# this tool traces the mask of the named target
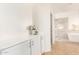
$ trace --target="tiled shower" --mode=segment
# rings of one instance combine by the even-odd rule
[[[68,40],[68,33],[67,35],[68,29],[68,18],[66,17],[62,17],[64,18],[57,18],[54,20],[55,30],[55,39],[58,40]]]

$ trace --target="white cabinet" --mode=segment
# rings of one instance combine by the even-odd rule
[[[40,37],[36,37],[32,39],[27,41],[22,42],[16,45],[10,47],[1,51],[0,54],[3,55],[40,55],[41,53],[41,48],[42,50],[41,45],[41,41]]]
[[[26,41],[28,42],[22,42],[22,43],[12,47],[4,50],[2,52],[1,50],[1,55],[29,55],[30,53],[30,44],[29,46],[30,41]]]
[[[39,36],[38,38],[32,39],[31,42],[31,50],[32,54],[31,52],[32,55],[37,55],[41,54],[41,48],[42,50],[41,45],[41,41]]]

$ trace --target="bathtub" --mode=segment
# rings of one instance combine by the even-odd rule
[[[69,41],[75,42],[79,42],[79,32],[69,32],[68,35]]]

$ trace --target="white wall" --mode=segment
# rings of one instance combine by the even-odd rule
[[[0,4],[0,40],[14,39],[25,38],[26,38],[26,35],[28,35],[28,30],[27,32],[26,27],[32,24],[32,9],[31,5],[26,4],[28,5],[24,4]]]
[[[33,12],[33,17],[34,23],[39,29],[39,34],[42,35],[43,40],[42,43],[42,52],[45,52],[50,51],[51,47],[50,43],[51,45],[50,40],[50,6],[47,4],[38,4],[34,7]]]

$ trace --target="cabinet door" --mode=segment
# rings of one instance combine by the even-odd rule
[[[40,55],[41,53],[41,46],[40,42],[41,44],[40,37],[36,38],[35,38],[31,40],[31,49],[32,55]]]
[[[29,55],[30,53],[30,48],[29,41],[22,43],[13,47],[7,49],[1,52],[2,55]]]

